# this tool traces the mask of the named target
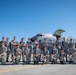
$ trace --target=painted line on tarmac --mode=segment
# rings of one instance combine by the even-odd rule
[[[0,74],[5,73],[16,71],[27,69],[30,69],[43,66],[48,66],[46,65],[27,65],[29,66],[24,65],[24,66],[12,67],[13,68],[2,69],[0,70]]]
[[[0,70],[0,74],[3,73],[15,71],[26,69],[29,69],[34,68],[39,66],[19,66],[21,67],[16,67],[4,69]]]

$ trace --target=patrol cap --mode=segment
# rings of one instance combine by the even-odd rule
[[[7,37],[6,40],[9,40],[9,37]]]
[[[16,38],[16,36],[13,37]]]
[[[71,37],[70,40],[73,40]]]
[[[47,38],[44,38],[45,41]]]
[[[63,37],[63,39],[67,39],[67,37]]]
[[[55,44],[53,44],[53,47],[57,45]]]
[[[4,35],[2,38],[3,39],[5,39]]]
[[[61,49],[61,52],[64,52],[64,49]]]
[[[22,41],[24,38],[21,38]]]
[[[28,40],[31,40],[29,37]]]
[[[66,39],[66,37],[63,37],[63,39]]]

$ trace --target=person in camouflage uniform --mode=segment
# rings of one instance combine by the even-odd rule
[[[59,56],[58,55],[58,49],[57,49],[55,44],[54,43],[51,55],[51,60],[52,64],[55,63],[59,63],[57,61]]]
[[[31,51],[28,47],[28,45],[26,45],[24,50],[23,53],[23,64],[30,64],[31,58]]]
[[[41,53],[41,49],[40,51],[39,46],[37,43],[36,45],[33,52],[34,60],[34,64],[38,64],[39,62],[40,57]]]
[[[49,51],[46,46],[45,48],[44,46],[42,54],[43,62],[44,64],[46,62],[47,65],[49,62]]]
[[[6,48],[4,43],[2,43],[2,46],[0,48],[0,55],[1,63],[4,64],[6,63],[6,54],[7,48]]]
[[[66,54],[63,48],[60,53],[60,60],[61,64],[66,64]]]
[[[73,44],[71,49],[70,47],[68,50],[69,60],[68,58],[69,63],[76,63],[76,51],[75,44]]]
[[[19,64],[21,57],[22,53],[22,49],[21,51],[19,44],[16,49],[15,58],[15,63],[18,64]]]

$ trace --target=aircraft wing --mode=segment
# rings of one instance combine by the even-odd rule
[[[62,33],[66,31],[62,29],[58,29],[58,31],[57,29],[53,35],[56,36],[61,36]]]

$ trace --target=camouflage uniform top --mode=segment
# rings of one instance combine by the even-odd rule
[[[31,53],[29,47],[27,50],[26,48],[23,52],[24,55],[29,56],[30,56]]]
[[[20,49],[24,50],[24,48],[25,42],[20,42],[20,46],[21,44]]]
[[[54,48],[56,49],[52,49],[52,54],[58,54],[58,49]]]
[[[0,53],[1,55],[4,51],[5,53],[7,49],[4,45],[4,47],[0,47]]]
[[[45,51],[44,49],[42,53],[43,55],[44,56],[49,55],[49,51],[47,50]]]
[[[71,55],[75,53],[76,52],[76,48],[69,48],[69,50],[68,51],[70,55],[71,53]]]
[[[65,49],[69,48],[68,47],[68,42],[62,41],[62,47]]]
[[[19,47],[19,49],[16,49],[16,55],[20,55],[18,54],[22,53],[22,51]]]
[[[41,52],[39,48],[35,49],[37,48],[34,49],[34,54],[41,54]]]
[[[11,44],[13,43],[18,44],[18,42],[14,40],[13,41],[12,39]],[[11,45],[12,48],[16,48],[16,46],[15,45]]]
[[[71,41],[68,45],[69,48],[72,48],[73,43]]]
[[[65,52],[61,52],[60,55],[61,57],[65,57],[66,55],[66,53]]]
[[[6,41],[5,44],[6,48],[7,46],[7,51],[10,51],[11,49],[11,43]]]
[[[61,44],[62,46],[61,42],[55,42],[56,47],[59,51],[61,48]]]

